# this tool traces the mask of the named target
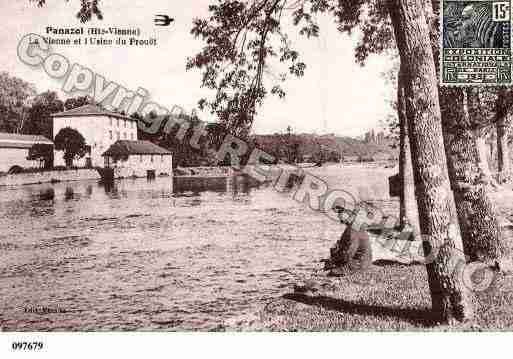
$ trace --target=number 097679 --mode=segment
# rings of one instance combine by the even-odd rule
[[[15,351],[35,351],[42,350],[44,346],[42,342],[13,342],[12,345],[12,350]]]

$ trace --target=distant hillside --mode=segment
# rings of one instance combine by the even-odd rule
[[[282,134],[276,134],[272,135],[255,135],[251,137],[255,141],[258,147],[271,153],[276,152],[275,147],[287,147],[296,146],[301,156],[314,156],[320,151],[337,152],[343,157],[358,157],[362,159],[369,159],[374,157],[382,159],[397,158],[398,154],[397,150],[391,148],[392,141],[385,138],[380,144],[367,142],[357,139],[349,137],[337,136],[332,134],[326,135],[304,134],[293,134],[289,136]]]

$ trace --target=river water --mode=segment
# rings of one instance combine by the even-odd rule
[[[328,256],[329,249],[339,237],[343,228],[328,218],[307,208],[269,186],[251,188],[243,179],[199,183],[169,178],[159,178],[150,182],[144,179],[117,181],[114,185],[106,186],[96,182],[83,182],[35,185],[0,190],[0,329],[5,331],[52,330],[212,330],[227,328],[238,318],[256,313],[269,301],[292,290],[292,286],[321,268],[320,259]]]

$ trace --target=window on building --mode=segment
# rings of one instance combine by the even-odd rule
[[[150,160],[152,162],[154,162],[154,157],[155,156],[151,155]]]
[[[161,155],[161,162],[164,162],[164,155]]]
[[[134,135],[132,132],[130,139],[131,137],[131,140],[134,140]]]
[[[121,126],[120,125],[120,121],[121,120],[117,119],[117,127]]]
[[[111,129],[109,132],[110,140],[113,140],[113,132]]]
[[[140,155],[140,162],[143,162],[143,155]]]
[[[127,139],[127,135],[125,131],[123,134],[123,139],[127,140],[125,139]]]
[[[120,133],[118,130],[117,135],[117,140],[120,140]]]
[[[110,122],[110,126],[114,125],[113,124],[113,120],[112,117],[109,117]]]
[[[125,120],[123,120],[124,124],[125,129],[127,126],[127,121]]]

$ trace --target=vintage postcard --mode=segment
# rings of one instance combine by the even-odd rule
[[[473,86],[477,85],[500,86],[508,86],[512,85],[511,66],[511,1],[477,0],[468,1],[452,0],[443,0],[441,10],[442,39],[441,44],[441,79],[443,85],[460,85]]]
[[[11,358],[22,352],[53,355],[56,351],[93,357],[210,357],[238,357],[362,357],[368,347],[376,358],[389,349],[395,357],[418,352],[424,338],[418,334],[393,344],[372,336],[371,332],[470,332],[513,331],[513,171],[511,154],[513,119],[509,1],[335,0],[132,0],[3,0],[0,4],[0,316],[0,358]],[[315,342],[332,336],[287,335],[295,344],[285,346],[281,336],[234,336],[233,332],[365,332],[360,341],[338,334],[328,346]],[[457,357],[465,346],[432,341],[435,349],[455,348]],[[439,18],[443,21],[442,51],[438,52]],[[483,345],[486,357],[502,355]],[[225,332],[220,336],[200,335],[196,332]]]

